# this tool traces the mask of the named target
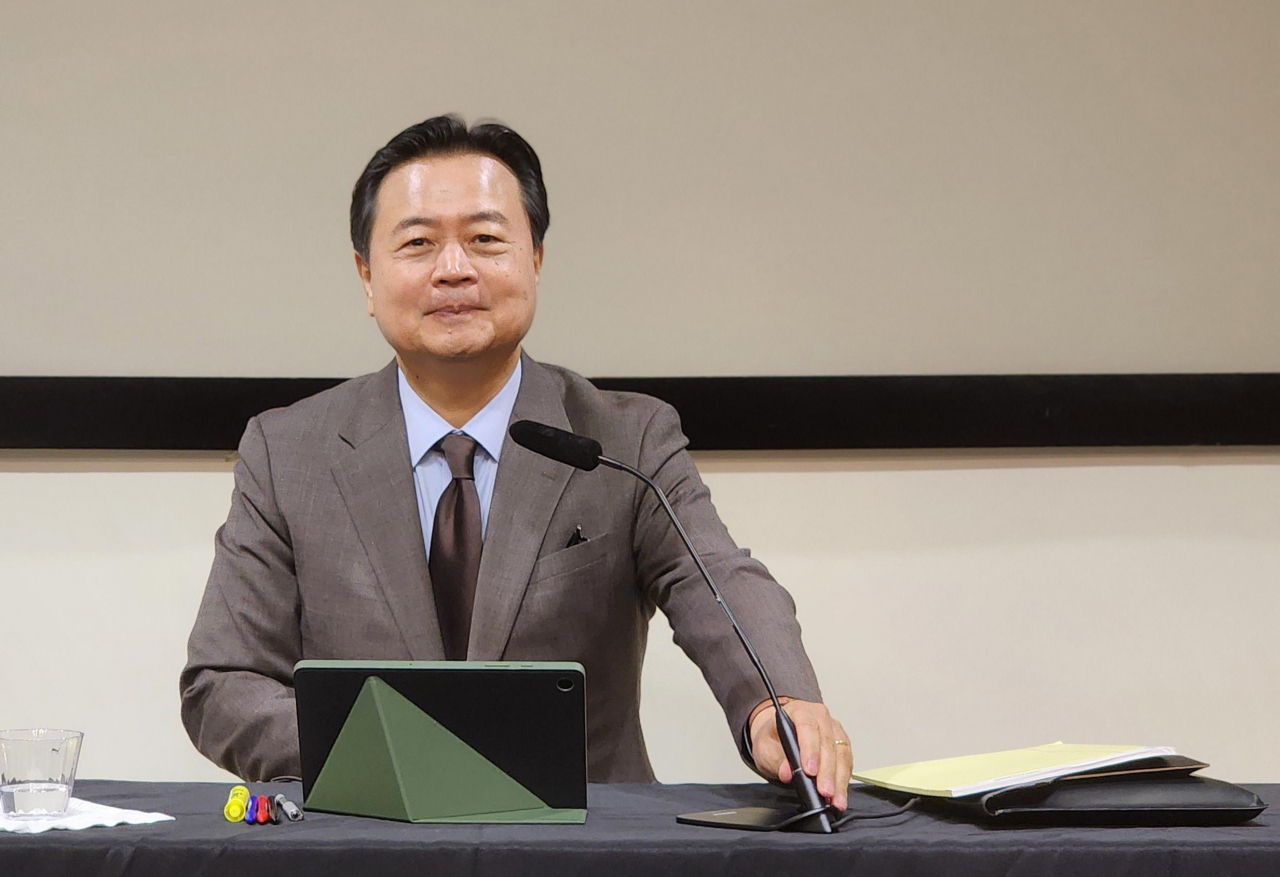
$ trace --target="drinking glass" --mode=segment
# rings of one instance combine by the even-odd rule
[[[65,813],[71,795],[83,734],[77,731],[50,729],[17,729],[0,731],[0,815],[5,817],[34,818],[57,816]]]

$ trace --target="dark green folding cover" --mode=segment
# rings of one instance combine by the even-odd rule
[[[415,822],[528,823],[583,823],[587,817],[585,809],[557,809],[549,806],[377,676],[367,677],[305,802],[306,809]]]

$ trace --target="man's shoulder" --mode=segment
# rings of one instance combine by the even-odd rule
[[[557,383],[567,416],[576,430],[587,426],[602,427],[632,431],[642,427],[660,412],[674,412],[670,405],[655,397],[635,392],[601,389],[580,374],[564,367],[545,363],[536,363],[537,367],[545,370],[551,379]]]
[[[611,457],[634,463],[640,459],[644,447],[663,449],[664,453],[687,446],[677,411],[667,402],[652,396],[636,392],[601,389],[580,374],[562,367],[540,363],[536,364],[554,384],[572,431],[599,440]]]
[[[388,391],[386,384],[390,385],[390,392],[394,394],[394,367],[389,365],[381,370],[347,380],[286,406],[267,410],[257,415],[256,419],[263,434],[272,445],[281,442],[295,442],[306,443],[337,436],[337,431],[351,419],[357,408],[373,392],[385,395]]]

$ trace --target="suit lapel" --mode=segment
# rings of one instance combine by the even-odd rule
[[[574,470],[566,465],[556,463],[516,445],[508,435],[503,444],[490,507],[474,605],[468,652],[469,660],[494,661],[502,657],[552,515]],[[566,430],[571,430],[557,383],[549,371],[524,355],[520,388],[511,420],[531,419]]]
[[[443,648],[430,581],[403,415],[399,401],[396,365],[394,361],[375,376],[363,392],[339,435],[351,448],[333,465],[333,473],[406,647],[414,660],[442,660]]]

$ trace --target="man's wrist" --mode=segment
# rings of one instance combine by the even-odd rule
[[[752,738],[752,729],[754,721],[765,708],[772,707],[772,699],[764,699],[752,709],[742,727],[739,744],[740,754],[745,763],[753,770],[760,773],[754,758]],[[795,699],[788,696],[778,696],[779,703],[784,705]]]
[[[747,726],[749,730],[760,713],[772,706],[772,699],[765,699],[755,706],[750,713],[747,720]],[[780,694],[778,701],[781,705],[785,705],[791,702],[794,698]]]

